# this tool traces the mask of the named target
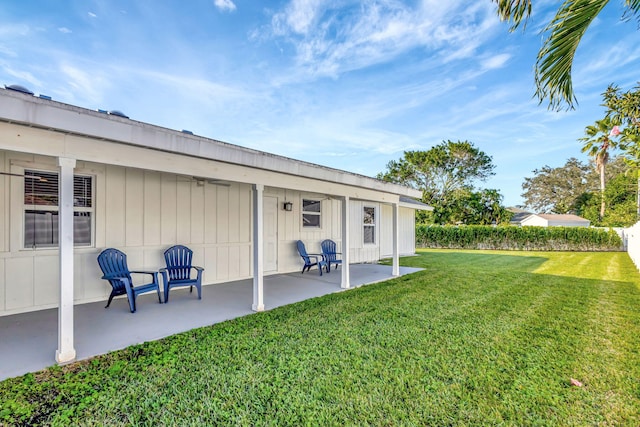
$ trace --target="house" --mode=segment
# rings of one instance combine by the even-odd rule
[[[536,226],[549,227],[553,226],[574,227],[590,227],[590,221],[576,215],[570,214],[532,214],[521,220],[520,224],[523,226]]]
[[[517,207],[510,207],[506,209],[513,213],[510,223],[511,225],[526,226],[540,226],[545,227],[554,226],[577,227],[590,227],[590,221],[573,214],[538,214],[532,213]]]
[[[532,215],[532,213],[517,207],[508,207],[507,210],[511,212],[512,212],[513,215],[510,221],[511,226],[512,225],[522,225],[521,222],[526,218],[531,215]]]
[[[317,252],[321,241],[328,238],[335,240],[343,254],[341,273],[341,288],[349,288],[349,263],[373,262],[384,257],[393,257],[393,275],[399,275],[399,255],[415,253],[415,210],[429,208],[411,200],[422,196],[419,191],[368,177],[242,147],[129,119],[122,111],[95,111],[36,96],[20,87],[0,88],[0,200],[4,201],[0,210],[0,316],[58,307],[58,346],[55,359],[61,363],[75,359],[73,305],[105,300],[111,290],[102,277],[95,257],[106,247],[115,247],[127,253],[130,268],[157,269],[163,265],[162,251],[177,242],[194,249],[194,263],[205,268],[203,283],[207,285],[244,279],[253,279],[253,311],[263,311],[263,275],[298,271],[302,265],[294,244],[300,238],[311,252]]]

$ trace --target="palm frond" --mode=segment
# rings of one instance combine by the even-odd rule
[[[565,0],[552,21],[551,21],[544,31],[550,33],[538,54],[535,69],[536,94],[540,101],[549,100],[549,109],[558,110],[565,106],[569,109],[573,109],[577,101],[573,90],[571,74],[574,57],[579,43],[587,29],[602,9],[608,4],[609,0]],[[640,0],[627,0],[627,2],[637,4],[636,8],[640,8]]]
[[[640,0],[626,0],[625,5],[628,9],[623,16],[623,20],[628,20],[634,17],[638,22],[640,27]]]
[[[511,29],[512,31],[522,24],[526,27],[526,22],[531,14],[531,0],[492,0],[497,4],[498,14],[501,20],[512,22]]]

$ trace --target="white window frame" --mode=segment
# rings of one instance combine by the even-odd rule
[[[303,229],[322,229],[322,200],[317,198],[303,197],[301,203],[301,223]],[[318,225],[306,225],[305,220],[305,215],[312,216],[318,216],[318,221],[317,219]],[[305,202],[312,202],[317,203],[319,207],[319,211],[313,211],[305,210]]]
[[[59,180],[60,172],[57,170],[50,170],[40,167],[24,167],[22,173],[25,177],[23,183],[23,188],[21,196],[21,205],[22,225],[20,233],[22,242],[21,247],[22,250],[46,250],[57,249],[58,245],[43,245],[37,246],[35,244],[28,246],[26,240],[26,215],[28,211],[53,212],[59,212],[59,199],[57,205],[47,205],[29,204],[25,203],[25,196],[27,195],[29,178],[25,178],[29,173],[37,175],[39,173],[52,175],[57,175]],[[77,248],[88,248],[95,247],[96,207],[96,197],[95,193],[96,185],[96,175],[85,173],[74,173],[74,201],[76,200],[75,187],[75,179],[79,177],[86,178],[90,178],[91,192],[91,200],[90,207],[82,206],[75,206],[74,202],[74,218],[76,213],[80,214],[85,213],[91,218],[90,225],[90,243],[81,245],[77,244],[73,245]]]
[[[368,246],[373,246],[377,245],[377,226],[378,210],[376,206],[364,205],[362,211],[362,215],[363,235],[362,237],[363,241],[363,245]],[[367,228],[371,229],[372,242],[368,242],[365,240],[367,235],[365,231]],[[367,210],[373,210],[373,223],[368,222]]]

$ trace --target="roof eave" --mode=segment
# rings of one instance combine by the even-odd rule
[[[137,121],[63,103],[11,91],[0,88],[0,120],[56,131],[68,134],[74,134],[157,150],[251,167],[271,171],[375,190],[400,196],[421,197],[421,191],[365,176],[240,146],[212,139]]]

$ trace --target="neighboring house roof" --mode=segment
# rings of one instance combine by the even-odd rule
[[[401,205],[415,209],[420,210],[433,211],[433,207],[420,201],[414,199],[409,197],[404,196],[400,196],[399,200]]]
[[[532,213],[528,212],[516,212],[512,217],[510,221],[510,223],[515,224],[519,224],[528,217],[532,215]]]
[[[545,219],[552,221],[556,221],[569,222],[574,221],[591,222],[584,218],[571,214],[535,214],[538,216]]]
[[[571,214],[538,214],[530,212],[518,207],[508,207],[506,209],[514,214],[510,222],[511,224],[520,225],[540,225],[544,224],[546,226],[590,226],[590,221],[584,218]]]
[[[531,215],[532,215],[532,213],[518,207],[507,207],[506,210],[512,212],[513,214],[509,224],[513,224],[520,225],[522,221]]]
[[[422,193],[418,190],[353,173],[243,147],[192,134],[191,132],[174,130],[133,120],[118,112],[95,111],[7,89],[0,89],[0,121],[26,125],[33,128],[57,131],[65,135],[87,137],[108,142],[113,142],[231,164],[333,183],[407,197],[421,197]],[[309,191],[323,192],[323,188],[308,188]],[[139,159],[141,166],[145,159]],[[359,197],[357,193],[351,197]]]
[[[587,227],[590,225],[590,221],[584,218],[571,214],[531,214],[521,221],[521,225],[527,225],[530,223],[542,222],[548,226],[583,226]]]

